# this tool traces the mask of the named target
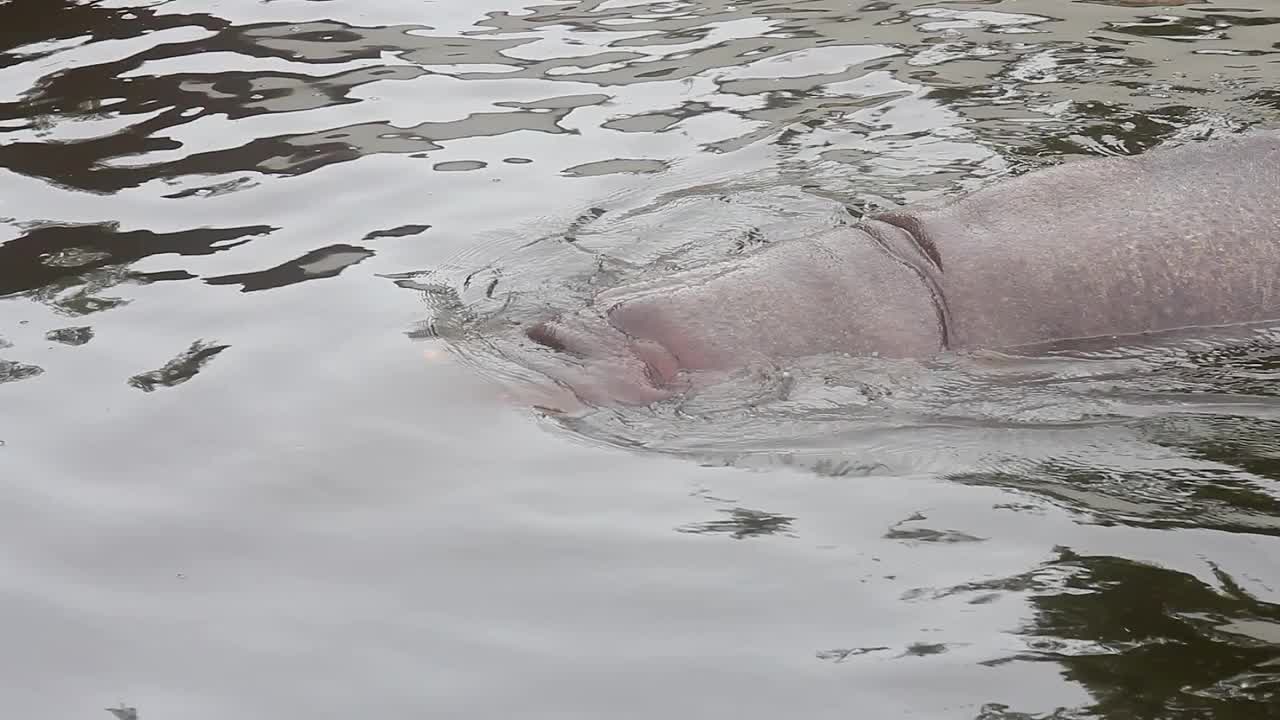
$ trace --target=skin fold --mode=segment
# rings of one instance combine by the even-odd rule
[[[923,357],[947,350],[1012,347],[1054,340],[1127,335],[1189,327],[1221,325],[1280,318],[1280,131],[1269,131],[1151,151],[1139,156],[1079,160],[1009,179],[935,208],[905,207],[812,237],[771,245],[745,257],[671,275],[660,282],[609,290],[585,309],[528,327],[527,336],[573,361],[549,373],[589,403],[644,403],[678,391],[687,371],[728,371],[756,362],[772,362],[830,352],[891,357]]]

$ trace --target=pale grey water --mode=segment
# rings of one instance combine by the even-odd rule
[[[144,720],[336,718],[1280,718],[1280,411],[1277,331],[1266,327],[1051,352],[1036,361],[981,354],[920,364],[826,359],[755,373],[667,406],[558,417],[537,411],[510,324],[577,302],[596,285],[665,271],[821,227],[841,213],[941,197],[1079,153],[1122,153],[1280,122],[1280,8],[1265,0],[1179,5],[1014,0],[966,3],[502,1],[259,2],[0,0],[0,486],[0,698],[8,718],[93,718],[124,702]]]

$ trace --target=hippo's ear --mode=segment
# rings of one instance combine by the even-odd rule
[[[929,260],[939,272],[943,271],[943,260],[933,239],[924,224],[916,214],[897,211],[892,211],[876,215],[870,219],[890,225],[904,231],[919,250],[921,254]]]

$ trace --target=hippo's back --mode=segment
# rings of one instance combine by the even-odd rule
[[[1280,132],[1273,131],[1152,151],[1141,156],[1077,161],[1009,180],[937,209],[905,213],[916,218],[924,242],[935,245],[951,319],[950,338],[953,347],[1005,347],[1047,340],[1112,335],[1280,318]]]

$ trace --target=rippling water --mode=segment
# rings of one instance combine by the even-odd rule
[[[1034,359],[982,352],[919,363],[829,358],[746,370],[725,383],[656,407],[556,413],[512,328],[619,282],[647,278],[818,230],[852,214],[959,193],[1072,156],[1127,153],[1280,122],[1280,8],[1265,0],[1212,3],[1030,0],[940,3],[744,0],[149,1],[0,0],[0,483],[0,622],[7,650],[0,697],[13,718],[106,717],[103,707],[135,707],[143,720],[330,717],[713,718],[1280,718],[1280,332],[1274,326],[1179,334],[1104,347],[1048,347]]]

